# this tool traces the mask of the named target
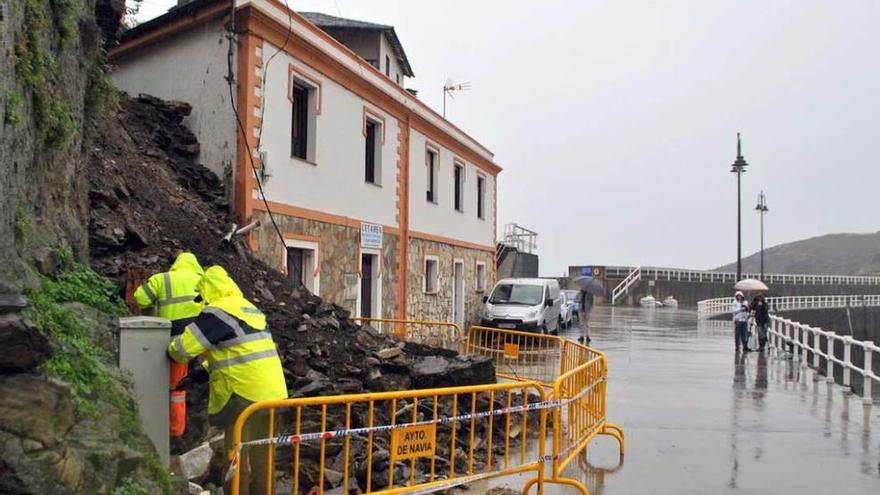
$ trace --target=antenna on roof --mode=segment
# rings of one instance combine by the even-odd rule
[[[472,83],[468,82],[456,83],[450,78],[448,78],[443,88],[443,117],[446,118],[446,99],[447,95],[454,100],[453,92],[458,91],[462,91],[470,89]]]

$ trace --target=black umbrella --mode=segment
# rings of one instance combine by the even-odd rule
[[[579,276],[573,279],[573,283],[580,289],[593,296],[601,297],[605,295],[605,290],[602,284],[596,278],[589,276]]]

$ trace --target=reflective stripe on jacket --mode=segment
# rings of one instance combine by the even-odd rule
[[[199,286],[200,292],[208,303],[196,320],[185,328],[182,334],[174,338],[169,346],[169,353],[175,361],[186,362],[207,351],[207,368],[210,373],[210,394],[208,406],[208,414],[216,414],[224,407],[233,393],[253,402],[264,400],[287,398],[287,390],[280,360],[271,334],[266,327],[266,316],[241,295],[240,290],[221,267],[211,267],[206,272]]]
[[[190,253],[183,253],[177,257],[169,271],[152,276],[135,291],[134,298],[141,309],[156,305],[158,310],[156,315],[172,321],[172,334],[176,335],[180,333],[185,325],[191,322],[200,312],[202,305],[193,301],[198,294],[197,286],[204,273],[195,256]]]

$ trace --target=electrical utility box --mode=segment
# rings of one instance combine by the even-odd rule
[[[169,431],[169,362],[166,352],[170,340],[171,322],[164,318],[141,316],[123,317],[119,319],[120,337],[120,349],[119,354],[120,368],[130,371],[134,380],[135,394],[143,429],[156,448],[162,463],[168,467],[170,446]]]

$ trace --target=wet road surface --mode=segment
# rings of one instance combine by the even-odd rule
[[[791,494],[795,493],[880,494],[880,403],[865,407],[860,396],[846,394],[843,388],[829,383],[809,369],[802,369],[780,356],[752,353],[736,358],[730,322],[698,322],[695,312],[685,310],[595,307],[592,317],[593,345],[609,355],[608,420],[623,426],[627,437],[627,452],[622,466],[618,462],[615,440],[599,436],[588,449],[588,456],[569,474],[585,482],[593,495],[656,494]],[[569,489],[548,485],[545,494],[575,493]],[[496,484],[517,487],[516,481],[509,478]],[[564,332],[565,337],[577,338],[579,329]]]

